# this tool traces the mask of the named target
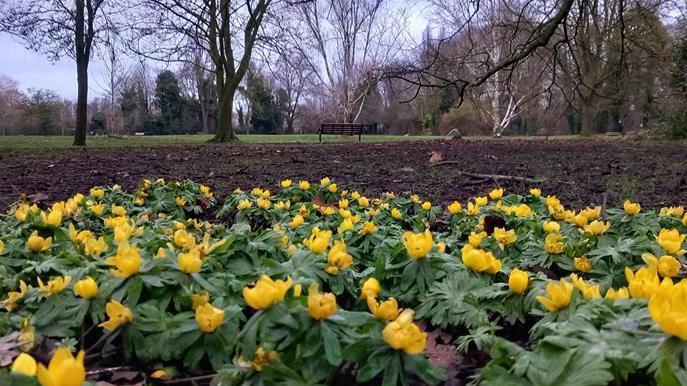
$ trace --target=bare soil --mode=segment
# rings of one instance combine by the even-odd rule
[[[532,183],[478,178],[461,175],[461,171],[488,174],[500,174],[544,179],[540,186],[545,194],[556,194],[569,204],[576,207],[601,203],[603,193],[608,193],[609,205],[619,205],[624,197],[638,200],[647,208],[687,202],[687,147],[683,143],[585,140],[571,141],[516,141],[512,140],[466,141],[457,140],[389,143],[292,144],[251,145],[247,144],[209,144],[154,147],[98,149],[64,149],[8,150],[0,153],[0,210],[5,210],[23,194],[38,194],[46,200],[64,199],[78,192],[85,192],[92,186],[118,184],[127,189],[134,189],[142,178],[189,179],[213,186],[220,200],[237,187],[245,189],[257,185],[277,190],[279,181],[285,178],[317,180],[325,175],[333,178],[342,186],[360,190],[371,196],[386,191],[415,192],[424,197],[443,203],[457,199],[463,201],[474,194],[483,194],[498,184],[509,191],[526,192]],[[448,164],[428,166],[432,150],[441,153]]]

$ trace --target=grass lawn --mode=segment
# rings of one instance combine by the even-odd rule
[[[185,144],[200,144],[205,143],[211,139],[212,135],[201,134],[197,135],[139,136],[132,136],[121,139],[103,136],[87,137],[87,147],[106,148],[148,146],[159,146]],[[0,149],[29,149],[72,148],[73,137],[69,136],[0,136]],[[307,134],[291,135],[285,134],[283,135],[239,135],[240,140],[245,143],[318,143],[318,136],[314,134]],[[362,142],[386,142],[409,141],[420,141],[444,139],[444,136],[411,136],[389,135],[362,135]],[[340,142],[357,142],[357,137],[351,136],[337,136],[327,135],[322,137],[325,143]],[[532,136],[519,136],[515,137],[504,137],[504,139],[537,140],[545,138]],[[548,137],[552,139],[576,139],[581,137],[574,135]],[[483,137],[467,137],[468,140],[487,140],[495,138],[485,136]]]
[[[88,136],[87,141],[87,146],[92,147],[104,148],[138,146],[159,146],[185,144],[198,144],[207,143],[213,135],[198,134],[194,135],[140,136],[129,136],[121,139],[104,136]],[[0,138],[0,149],[8,148],[15,149],[48,148],[72,148],[73,137],[69,136],[6,136]],[[238,135],[241,141],[247,143],[318,143],[318,136],[314,134],[302,134],[300,135]],[[381,135],[362,135],[362,142],[385,142],[441,139],[441,136],[403,136]],[[357,137],[347,136],[323,136],[324,142],[357,142]]]

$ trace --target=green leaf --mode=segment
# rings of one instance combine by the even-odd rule
[[[324,344],[325,355],[329,363],[334,366],[338,366],[342,361],[341,345],[337,336],[327,324],[327,322],[323,321],[320,322],[321,326],[322,336]]]

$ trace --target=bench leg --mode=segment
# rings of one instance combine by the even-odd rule
[[[361,142],[361,134],[363,133],[360,133],[359,136],[359,142]]]
[[[322,140],[322,135],[323,134],[319,133],[319,141],[321,144]]]

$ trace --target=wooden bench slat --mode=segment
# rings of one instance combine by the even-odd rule
[[[365,126],[361,124],[341,123],[322,123],[318,131],[319,137],[319,141],[322,142],[322,134],[343,135],[359,135],[359,142],[361,139],[361,135]]]

